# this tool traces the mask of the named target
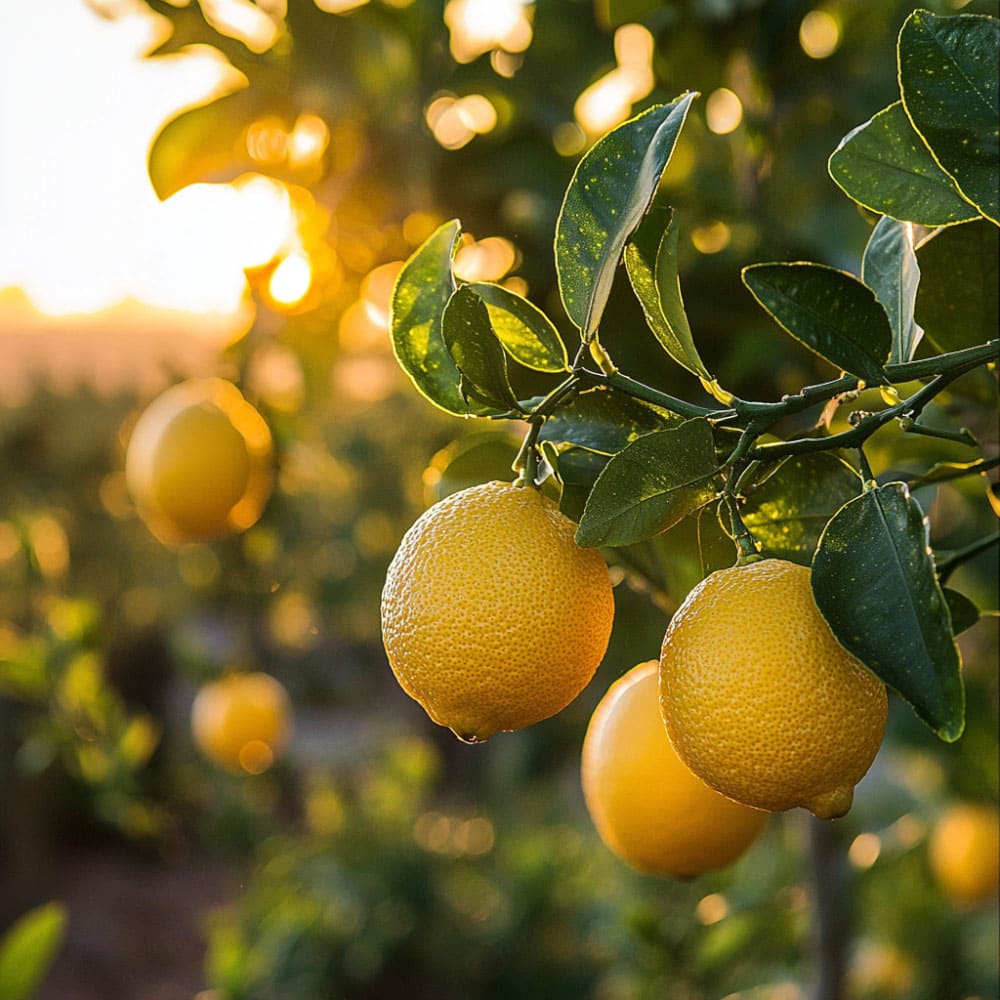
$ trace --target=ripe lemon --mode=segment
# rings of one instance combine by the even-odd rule
[[[233,384],[219,378],[193,379],[171,387],[154,400],[140,416],[129,439],[125,465],[126,483],[143,520],[154,534],[166,544],[208,540],[247,529],[259,518],[272,488],[272,439],[265,421]]]
[[[868,770],[881,744],[887,717],[887,695],[883,683],[839,645],[816,606],[811,590],[809,569],[783,560],[767,559],[710,573],[686,598],[668,626],[661,651],[660,682],[661,711],[672,743],[683,760],[708,784],[733,800],[774,812],[802,805],[824,820],[841,816],[850,809],[854,786]]]
[[[638,871],[688,878],[726,866],[737,859],[760,834],[770,814],[732,801],[709,788],[682,762],[670,745],[660,714],[657,695],[657,660],[634,667],[610,687],[592,715],[584,740],[582,754],[582,783],[586,804],[602,841],[613,851]]]
[[[389,662],[402,688],[421,704],[433,721],[454,731],[463,740],[480,743],[497,731],[518,729],[550,717],[568,705],[590,681],[606,650],[613,622],[614,601],[606,565],[598,550],[579,547],[574,540],[575,525],[536,489],[492,481],[457,492],[429,508],[406,533],[388,569],[381,605],[382,635]]]
[[[231,773],[260,774],[268,769],[287,747],[293,728],[291,704],[285,689],[276,679],[262,672],[229,674],[202,687],[198,692],[192,705],[191,722],[192,735],[197,746],[209,760]]]
[[[963,803],[950,805],[943,811],[935,825],[929,844],[929,860],[933,871],[944,892],[958,905],[972,907],[986,903],[997,896],[1000,885],[1000,815],[995,807],[984,805]]]

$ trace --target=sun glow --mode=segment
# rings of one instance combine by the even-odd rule
[[[240,87],[244,79],[216,51],[199,46],[180,54],[142,62],[139,56],[164,38],[164,21],[127,4],[125,15],[104,21],[82,3],[58,0],[58,17],[51,4],[4,6],[0,36],[0,89],[6,96],[0,114],[5,141],[0,148],[0,210],[5,238],[0,243],[0,287],[20,286],[39,310],[55,316],[103,310],[130,298],[153,305],[197,312],[236,313],[245,290],[239,265],[226,245],[234,242],[222,230],[229,193],[221,189],[183,192],[163,203],[158,200],[145,171],[147,147],[161,124],[181,107]],[[106,99],[111,88],[116,96],[112,103]]]

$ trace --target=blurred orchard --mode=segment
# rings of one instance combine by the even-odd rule
[[[730,868],[685,882],[636,874],[601,844],[583,805],[579,750],[590,713],[613,680],[657,653],[668,617],[727,539],[710,518],[669,531],[671,578],[651,582],[612,559],[617,619],[609,650],[592,684],[558,717],[470,749],[400,692],[381,650],[378,606],[386,568],[403,532],[432,501],[489,478],[509,479],[519,439],[488,419],[458,420],[426,404],[395,362],[388,333],[390,293],[401,264],[443,221],[460,216],[466,233],[454,264],[460,279],[499,282],[561,318],[551,238],[566,182],[593,140],[635,113],[689,89],[701,91],[662,183],[684,223],[679,251],[686,306],[709,369],[734,390],[769,399],[829,377],[818,359],[774,331],[738,278],[749,261],[806,259],[855,271],[872,223],[830,180],[825,163],[844,134],[896,98],[895,33],[910,10],[996,14],[993,1],[794,0],[53,0],[0,10],[0,929],[0,997],[57,1000],[298,1000],[426,998],[805,1000],[814,976],[813,886],[805,812],[775,814],[752,849]],[[847,817],[828,827],[843,863],[834,880],[848,894],[844,1000],[986,1000],[998,991],[996,892],[939,872],[965,833],[933,845],[938,822],[969,804],[995,810],[998,794],[997,618],[987,615],[960,637],[968,706],[966,734],[953,745],[930,739],[905,705],[892,701],[886,740]],[[275,481],[260,517],[206,541],[151,530],[126,477],[126,448],[141,412],[170,385],[214,376],[234,382],[270,429]],[[992,529],[980,478],[926,485],[915,494],[934,513],[938,545],[955,551]],[[622,339],[615,360],[670,387],[682,378],[648,336]],[[958,569],[952,582],[984,609],[997,608],[995,548]],[[250,699],[272,726],[254,749],[223,726],[228,696]],[[962,444],[910,437],[902,466],[968,460]],[[604,320],[608,329],[642,325],[640,306],[617,285]],[[208,687],[237,672],[274,678],[253,692]],[[981,371],[968,380],[970,399],[995,400],[996,381]],[[988,454],[996,454],[996,427],[973,427]],[[988,843],[967,864],[988,870],[998,848]]]

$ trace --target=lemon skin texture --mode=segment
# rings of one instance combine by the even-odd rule
[[[191,712],[191,730],[195,744],[212,763],[233,774],[259,774],[268,769],[287,747],[293,731],[293,716],[290,701],[285,688],[274,678],[263,672],[231,673],[202,687],[195,697]]]
[[[986,904],[995,899],[1000,891],[1000,814],[995,807],[981,804],[955,803],[944,809],[934,827],[929,843],[929,859],[933,873],[945,894],[959,907],[972,908]]]
[[[824,820],[845,815],[852,802],[854,785],[866,774],[881,744],[888,714],[885,685],[838,643],[817,608],[811,590],[809,569],[783,560],[766,559],[713,572],[689,594],[667,627],[661,653],[659,682],[661,711],[671,741],[684,762],[710,786],[738,802],[775,812],[802,805]]]
[[[744,853],[764,829],[770,814],[733,802],[705,785],[679,758],[667,738],[658,705],[657,660],[635,666],[611,686],[593,713],[583,743],[581,774],[585,801],[599,836],[611,850],[637,871],[686,879],[727,866]]]
[[[273,444],[266,422],[231,383],[219,378],[191,379],[166,390],[150,404],[137,421],[129,439],[125,465],[126,483],[143,520],[157,538],[169,545],[214,539],[244,530],[257,521],[271,493],[273,478]]]
[[[434,722],[452,729],[461,740],[481,743],[496,732],[523,728],[554,715],[571,702],[591,679],[606,651],[614,617],[614,600],[606,564],[597,550],[579,547],[574,540],[575,525],[536,489],[492,481],[457,492],[430,507],[405,534],[388,570],[381,603],[382,636],[389,663],[402,688],[423,707]]]

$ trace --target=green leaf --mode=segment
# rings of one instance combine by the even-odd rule
[[[687,93],[668,105],[656,105],[610,132],[596,143],[580,161],[569,183],[556,225],[555,256],[560,293],[569,318],[580,329],[584,342],[592,341],[600,322],[626,241],[636,229],[649,206],[696,93]]]
[[[901,102],[897,101],[845,136],[830,158],[828,168],[831,177],[851,199],[872,211],[903,221],[909,221],[927,226],[948,225],[977,218],[979,212],[962,197],[950,176],[941,169],[920,137],[914,130]]]
[[[40,986],[62,944],[68,914],[64,904],[51,902],[31,910],[17,920],[0,939],[0,996],[5,1000],[28,1000]]]
[[[678,274],[677,253],[679,228],[674,211],[668,210],[665,228],[660,236],[660,218],[651,214],[625,249],[625,264],[633,288],[642,306],[648,325],[667,354],[683,367],[698,377],[711,381],[712,377],[702,361],[695,346],[684,307]]]
[[[506,355],[491,326],[487,306],[471,286],[466,285],[455,291],[447,302],[442,319],[442,340],[461,375],[460,390],[464,399],[502,413],[517,409],[518,405],[507,376]]]
[[[920,272],[914,248],[912,224],[883,217],[874,227],[864,252],[862,264],[862,279],[875,293],[876,297],[886,310],[892,329],[892,345],[888,363],[901,363],[911,360],[924,331],[914,321],[914,304],[920,280]]]
[[[532,369],[545,372],[557,372],[569,370],[566,348],[556,328],[544,313],[525,298],[500,285],[489,283],[475,283],[470,286],[486,304],[493,331],[509,355],[521,364]]]
[[[567,442],[608,455],[616,454],[638,437],[680,423],[682,419],[676,415],[653,407],[623,393],[601,388],[597,388],[577,395],[546,420],[539,434],[539,439],[560,443]]]
[[[478,411],[463,396],[460,388],[461,374],[443,341],[442,320],[444,310],[455,288],[451,265],[460,232],[458,220],[442,224],[412,255],[399,273],[392,295],[390,330],[394,353],[401,366],[424,396],[435,405],[453,414],[464,415]]]
[[[587,500],[597,479],[609,461],[608,456],[585,448],[573,446],[561,449],[557,447],[551,442],[544,442],[543,450],[556,472],[562,486],[559,504],[561,512],[572,520],[580,522]]]
[[[909,481],[910,490],[914,490],[941,482],[961,479],[968,475],[970,478],[975,475],[983,476],[989,467],[982,458],[965,463],[951,462],[939,462],[934,464],[923,474]]]
[[[655,432],[638,438],[611,459],[597,480],[587,502],[577,533],[577,543],[586,546],[621,546],[644,540],[670,527],[713,500],[717,491],[713,480],[718,470],[711,427],[705,419],[688,420],[676,428]]]
[[[783,559],[810,566],[821,533],[830,519],[841,507],[859,494],[861,485],[858,474],[837,456],[828,453],[788,457],[773,474],[749,496],[741,513],[745,524],[760,544],[763,555]]]
[[[945,586],[942,591],[950,613],[952,633],[957,636],[977,623],[980,617],[979,609],[969,598],[959,592]]]
[[[916,298],[915,319],[924,329],[927,337],[939,351],[949,351],[977,345],[996,337],[1000,315],[1000,298],[998,292],[1000,265],[1000,242],[996,228],[984,220],[938,230],[915,249],[922,276]]]
[[[954,179],[961,193],[987,217],[1000,224],[1000,190],[996,176],[1000,163],[1000,93],[996,84],[1000,70],[1000,21],[992,17],[971,14],[943,17],[918,9],[909,15],[898,36],[898,68],[901,97],[906,113],[942,168]]]
[[[874,488],[844,506],[832,519],[820,539],[812,569],[812,588],[817,605],[841,644],[912,705],[917,715],[943,739],[951,742],[960,736],[964,725],[964,700],[959,653],[953,638],[950,613],[938,579],[929,546],[926,519],[904,483],[897,482]]]
[[[512,466],[518,450],[519,439],[511,434],[506,424],[498,424],[498,428],[468,434],[446,446],[432,457],[423,476],[426,506],[463,489],[492,480],[509,481],[514,479]]]
[[[756,299],[786,331],[818,355],[844,371],[863,380],[869,385],[887,383],[883,368],[892,346],[892,333],[887,314],[871,290],[853,275],[821,264],[797,262],[756,264],[743,269],[742,279]]]

